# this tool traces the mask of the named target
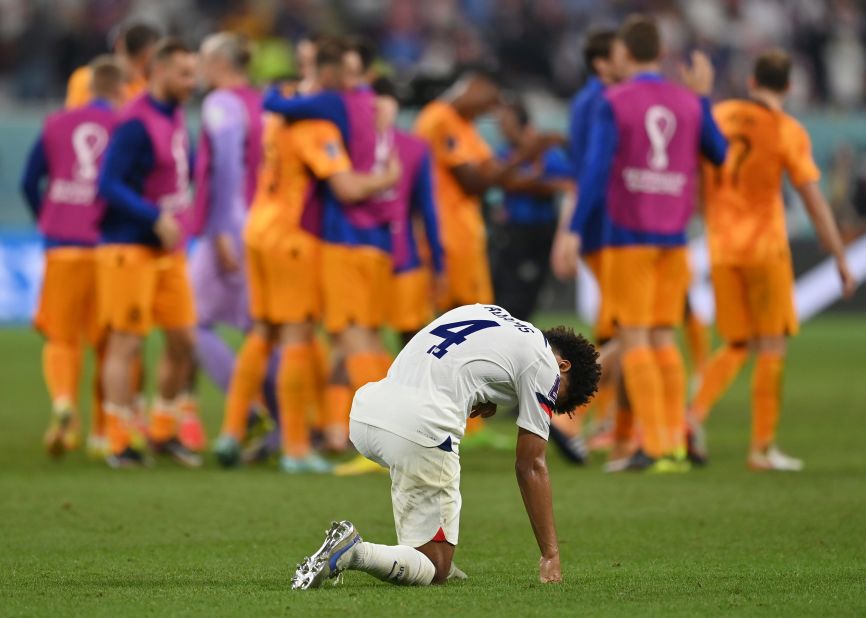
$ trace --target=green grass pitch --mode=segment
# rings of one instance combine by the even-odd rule
[[[565,583],[544,586],[536,582],[537,551],[513,476],[511,454],[477,451],[463,454],[464,509],[456,561],[471,577],[467,582],[430,589],[396,589],[357,572],[347,574],[343,587],[293,593],[287,588],[292,566],[320,543],[324,529],[333,518],[351,518],[369,541],[394,543],[387,478],[286,477],[273,469],[218,470],[211,460],[203,471],[186,471],[164,461],[153,470],[114,472],[77,454],[58,464],[46,459],[39,444],[49,408],[40,374],[39,337],[26,330],[0,330],[0,616],[200,615],[205,616],[465,616],[688,615],[733,613],[738,615],[833,616],[866,614],[866,379],[866,330],[861,317],[832,317],[809,323],[792,343],[786,379],[781,445],[808,463],[800,475],[753,474],[743,466],[748,436],[748,374],[742,375],[710,421],[712,467],[681,476],[604,476],[594,464],[590,470],[568,468],[554,452],[550,456]],[[203,402],[210,430],[217,429],[221,400],[208,385],[202,385]],[[497,419],[496,430],[512,431],[510,419]]]

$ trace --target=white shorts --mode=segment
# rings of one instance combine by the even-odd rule
[[[462,501],[459,489],[460,475],[459,454],[434,447],[424,447],[383,429],[353,420],[350,423],[350,437],[357,450],[364,456],[390,470],[392,504],[398,543],[411,547],[419,547],[433,540],[443,540],[453,545],[458,543],[460,509]]]

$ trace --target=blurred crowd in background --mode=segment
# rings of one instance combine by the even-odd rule
[[[167,26],[169,32],[198,41],[205,33],[227,28],[244,33],[257,42],[255,76],[262,82],[295,73],[291,40],[311,31],[354,32],[369,36],[378,43],[383,61],[399,80],[446,77],[459,65],[481,62],[499,65],[513,84],[546,91],[568,98],[585,78],[580,51],[587,27],[619,22],[628,12],[649,11],[657,15],[673,59],[698,46],[710,53],[718,71],[718,95],[725,96],[743,93],[743,78],[756,51],[777,45],[793,51],[796,63],[794,107],[827,106],[849,110],[863,106],[866,87],[866,3],[858,0],[535,0],[218,0],[0,0],[0,84],[6,98],[33,100],[61,98],[70,71],[108,48],[114,26],[133,16]]]
[[[655,14],[668,46],[668,73],[696,47],[708,52],[717,70],[715,99],[745,95],[745,80],[756,54],[776,45],[792,53],[795,62],[788,106],[809,129],[818,163],[824,172],[823,183],[845,236],[851,239],[866,230],[866,124],[860,120],[866,103],[866,1],[857,0],[0,0],[0,132],[0,204],[0,232],[30,225],[16,186],[25,151],[45,113],[62,102],[70,73],[99,54],[110,50],[121,24],[143,20],[196,46],[210,32],[226,29],[242,33],[255,42],[251,74],[260,85],[297,75],[294,41],[314,33],[356,33],[373,40],[378,48],[378,71],[394,77],[409,122],[415,110],[440,93],[460,68],[473,64],[498,69],[506,87],[523,95],[535,122],[544,129],[566,132],[568,101],[587,78],[581,51],[590,28],[620,23],[627,14],[641,10]],[[811,229],[793,193],[785,198],[791,209],[788,222],[792,237],[811,236]],[[498,142],[493,122],[481,130],[493,144]]]

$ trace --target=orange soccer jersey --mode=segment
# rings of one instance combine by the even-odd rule
[[[786,172],[795,187],[820,180],[820,173],[812,157],[810,139],[804,128],[792,117],[780,111],[774,111],[757,102],[734,100],[715,105],[714,116],[720,129],[729,141],[729,151],[724,165],[716,169],[705,163],[703,184],[711,260],[715,264],[752,264],[788,256],[789,250],[782,196],[782,175]]]
[[[269,115],[265,121],[263,136],[264,157],[258,180],[257,190],[244,233],[244,239],[247,250],[252,315],[256,318],[281,323],[296,322],[318,317],[321,311],[321,293],[319,281],[319,243],[314,237],[301,229],[300,222],[307,195],[316,179],[326,179],[338,173],[351,171],[351,162],[343,146],[338,128],[329,122],[314,120],[286,124],[280,117]]]
[[[68,81],[65,107],[69,109],[82,106],[88,104],[92,99],[92,95],[90,87],[92,72],[89,66],[85,65],[75,70],[71,75]],[[130,101],[147,88],[147,80],[140,78],[131,81],[127,81],[124,86],[124,102]]]
[[[492,302],[492,289],[487,259],[485,229],[479,197],[465,192],[451,170],[461,165],[478,165],[490,160],[493,156],[490,148],[478,133],[471,121],[461,117],[453,107],[444,101],[437,100],[428,104],[420,113],[415,124],[415,133],[429,143],[433,157],[435,189],[440,216],[441,236],[446,259],[449,293],[446,305],[479,302]]]
[[[820,173],[812,157],[809,135],[792,116],[751,101],[729,101],[716,106],[714,114],[721,130],[731,145],[723,167],[705,170],[704,183],[707,228],[717,309],[717,327],[727,341],[745,341],[756,336],[775,336],[795,333],[798,327],[793,302],[793,277],[782,196],[782,176],[785,172],[796,187],[820,180]]]

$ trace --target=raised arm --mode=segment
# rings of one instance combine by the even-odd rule
[[[700,97],[701,113],[700,142],[701,153],[714,165],[719,166],[724,163],[727,151],[727,141],[719,129],[713,116],[709,96],[711,95],[715,76],[714,69],[708,56],[700,51],[694,51],[691,56],[691,66],[680,65],[680,72],[682,80],[687,87]]]
[[[541,554],[539,565],[539,577],[541,582],[558,582],[562,580],[558,542],[553,513],[552,495],[545,454],[547,443],[545,439],[521,427],[518,432],[515,469],[518,483],[526,510]]]

